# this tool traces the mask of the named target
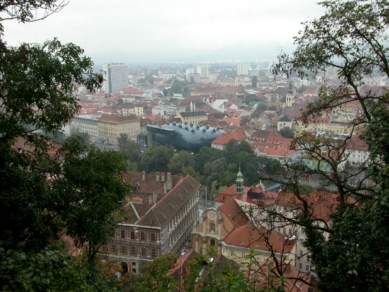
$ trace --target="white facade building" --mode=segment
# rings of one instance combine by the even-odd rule
[[[112,64],[107,64],[103,66],[103,75],[105,82],[105,92],[109,94],[113,93],[117,93],[124,89],[128,87],[129,81],[128,83],[129,77],[128,70],[128,66],[122,63],[110,63]]]
[[[243,75],[247,76],[249,71],[249,64],[247,63],[238,63],[237,66],[237,75],[240,76],[238,75]]]
[[[196,73],[201,74],[199,75],[203,78],[207,78],[209,75],[209,70],[208,66],[202,65],[201,65],[197,66],[197,68]]]

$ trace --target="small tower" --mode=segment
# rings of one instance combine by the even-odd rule
[[[236,186],[236,193],[239,194],[243,194],[244,185],[243,184],[244,178],[243,180],[243,175],[242,175],[240,167],[239,168],[239,172],[237,173]]]
[[[286,107],[291,107],[293,105],[294,101],[294,97],[292,85],[292,82],[290,82],[289,87],[288,94],[287,92],[286,99]]]
[[[277,89],[277,86],[276,77],[274,74],[273,83],[273,91],[274,93]]]

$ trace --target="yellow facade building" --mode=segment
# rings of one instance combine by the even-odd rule
[[[204,112],[182,112],[178,114],[178,117],[181,121],[183,123],[193,124],[196,125],[204,121],[208,120],[208,115]]]

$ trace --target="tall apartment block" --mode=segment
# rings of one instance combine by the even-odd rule
[[[249,64],[247,63],[238,63],[237,66],[237,75],[243,75],[247,76],[249,71]]]
[[[202,78],[207,78],[209,74],[209,69],[207,65],[199,65],[198,67],[197,65],[196,72],[201,75]]]
[[[128,66],[122,63],[110,63],[112,64],[107,64],[103,66],[103,75],[105,82],[105,92],[110,94],[113,93],[117,93],[121,90],[128,87]]]

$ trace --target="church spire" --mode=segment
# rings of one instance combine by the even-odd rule
[[[289,88],[288,92],[286,96],[286,107],[291,107],[293,105],[294,101],[294,94],[293,90],[292,81],[290,81]]]
[[[244,181],[240,166],[239,167],[239,172],[237,173],[236,186],[236,193],[239,194],[243,194],[243,181]]]

